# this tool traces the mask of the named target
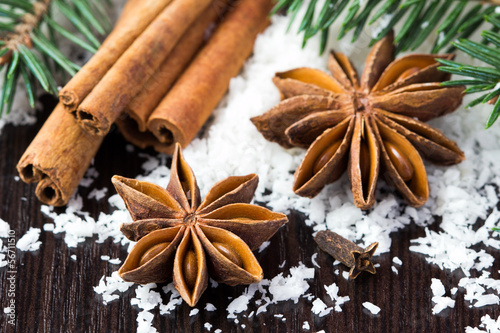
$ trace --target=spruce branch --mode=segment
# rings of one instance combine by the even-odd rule
[[[55,76],[56,72],[66,73],[72,76],[81,68],[61,52],[58,46],[58,39],[62,37],[90,52],[95,52],[100,45],[97,35],[102,35],[109,29],[111,25],[100,0],[0,0],[0,66],[4,66],[4,82],[1,90],[0,105],[0,116],[10,113],[16,90],[18,80],[22,78],[30,105],[34,108],[37,82],[46,91],[57,96],[58,91]],[[62,26],[53,19],[54,11],[60,12],[84,38],[79,37]]]
[[[315,16],[317,0],[306,1],[302,0],[278,0],[273,10],[274,13],[285,10],[290,17],[290,25],[296,19],[301,8],[307,6],[306,10],[299,25],[298,33],[303,33],[303,46],[312,36],[321,33],[320,53],[324,52],[331,25],[337,21],[341,15],[345,14],[338,33],[338,39],[343,38],[352,30],[352,42],[357,40],[366,26],[378,23],[375,34],[372,38],[371,45],[381,39],[400,22],[402,27],[398,29],[395,40],[398,45],[397,52],[414,50],[437,31],[438,35],[432,52],[436,53],[448,46],[450,41],[459,38],[468,38],[483,22],[483,17],[492,13],[499,4],[499,0],[481,1],[457,0],[364,0],[326,0],[317,15]],[[472,7],[466,4],[475,3]]]
[[[477,93],[481,95],[467,105],[467,107],[472,107],[476,105],[485,103],[494,104],[493,109],[489,116],[485,127],[488,128],[492,126],[500,115],[500,83],[500,14],[493,14],[485,17],[486,21],[492,24],[491,29],[482,32],[483,41],[480,43],[464,39],[460,39],[451,43],[454,47],[479,60],[485,63],[485,66],[473,66],[451,61],[436,59],[445,66],[438,67],[439,69],[446,72],[459,75],[470,78],[466,79],[444,82],[443,85],[467,85],[466,93]]]

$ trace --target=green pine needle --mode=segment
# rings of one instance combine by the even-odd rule
[[[96,36],[101,35],[111,28],[111,24],[107,16],[103,2],[99,0],[55,0],[39,2],[48,6],[40,15],[33,11],[35,0],[0,0],[0,37],[0,57],[4,65],[4,82],[1,89],[0,104],[0,117],[10,112],[19,78],[22,78],[30,105],[34,108],[36,100],[36,87],[38,83],[46,91],[57,96],[58,86],[54,75],[59,72],[63,77],[66,73],[72,76],[81,68],[66,57],[60,50],[57,41],[62,37],[88,51],[95,53],[100,44]],[[51,17],[54,10],[66,17],[86,41],[64,28]],[[23,18],[26,13],[35,17],[35,22],[27,34],[17,36],[16,26],[25,22]],[[9,43],[10,36],[14,36],[16,42]],[[106,5],[110,5],[110,1],[106,1]]]

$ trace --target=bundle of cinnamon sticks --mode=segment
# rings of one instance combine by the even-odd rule
[[[159,152],[172,153],[176,141],[184,147],[194,138],[227,90],[231,78],[238,74],[244,62],[251,54],[256,37],[269,23],[268,15],[272,7],[272,0],[135,0],[129,0],[113,30],[97,52],[60,92],[60,102],[19,161],[17,168],[22,180],[29,183],[37,181],[36,194],[39,200],[49,205],[62,206],[68,202],[106,135],[115,121],[126,139],[142,148],[152,146]]]

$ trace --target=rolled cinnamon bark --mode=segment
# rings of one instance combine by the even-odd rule
[[[153,134],[149,131],[140,131],[139,127],[137,122],[128,115],[130,114],[123,113],[115,122],[118,128],[125,139],[129,142],[142,149],[146,149],[148,147],[155,147],[155,150],[160,151],[156,149],[157,144],[161,149],[161,144]]]
[[[93,134],[102,135],[106,134],[111,126],[132,99],[143,87],[148,80],[164,61],[180,38],[187,29],[209,4],[212,0],[175,0],[160,13],[157,17],[123,54],[79,106],[76,113],[79,124],[86,130]]]
[[[80,182],[102,142],[103,137],[90,134],[82,129],[61,103],[59,103],[44,124],[23,155],[17,165],[17,169],[22,180],[27,183],[38,182],[35,193],[40,201],[48,205],[61,206],[67,203]]]
[[[129,0],[125,6],[113,30],[106,39],[96,53],[82,68],[65,86],[59,93],[60,101],[67,107],[68,111],[75,111],[77,107],[91,91],[123,53],[125,52],[134,41],[158,15],[172,0]]]
[[[147,130],[146,124],[149,117],[152,112],[170,89],[174,83],[184,70],[202,45],[204,41],[207,30],[211,25],[216,24],[223,14],[230,0],[213,0],[207,9],[201,14],[199,19],[184,33],[175,47],[167,58],[149,80],[141,91],[134,97],[125,110],[131,118],[136,121],[139,131],[143,132]],[[117,120],[117,124],[122,123]],[[124,136],[132,136],[124,134]]]
[[[273,4],[271,0],[242,0],[223,21],[209,40],[156,109],[152,113],[148,121],[148,127],[161,143],[168,145],[167,153],[173,153],[174,143],[178,142],[184,147],[191,141],[210,115],[227,90],[231,78],[237,75],[245,61],[251,54],[256,37],[269,23],[268,15]]]

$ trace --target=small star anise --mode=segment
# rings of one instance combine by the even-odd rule
[[[206,288],[209,274],[215,281],[231,285],[258,283],[263,278],[263,271],[252,252],[276,233],[280,226],[287,222],[286,215],[273,212],[263,207],[250,204],[258,183],[258,176],[254,174],[237,177],[230,177],[217,183],[209,192],[202,203],[194,174],[183,158],[179,145],[177,143],[172,163],[170,181],[166,190],[154,184],[118,176],[114,176],[112,180],[117,191],[124,200],[134,222],[122,225],[121,230],[128,238],[137,242],[118,272],[124,280],[143,284],[155,282],[165,282],[173,278],[174,285],[184,300],[191,306],[195,305]]]
[[[455,142],[423,122],[454,111],[461,103],[464,87],[444,87],[439,83],[449,78],[448,74],[439,71],[435,58],[452,59],[452,54],[438,55],[412,54],[393,61],[394,48],[392,32],[373,47],[365,63],[365,67],[360,79],[348,58],[343,53],[331,52],[328,65],[332,76],[313,68],[299,68],[277,74],[273,80],[280,91],[283,99],[277,106],[260,116],[250,119],[267,140],[276,142],[286,148],[294,146],[308,148],[304,160],[296,171],[293,188],[296,194],[306,197],[315,197],[325,185],[338,179],[346,169],[349,173],[355,205],[363,209],[368,209],[375,203],[375,189],[379,175],[384,175],[388,183],[395,187],[411,206],[421,206],[427,201],[429,193],[427,177],[421,155],[436,164],[449,165],[464,160],[464,155]]]

